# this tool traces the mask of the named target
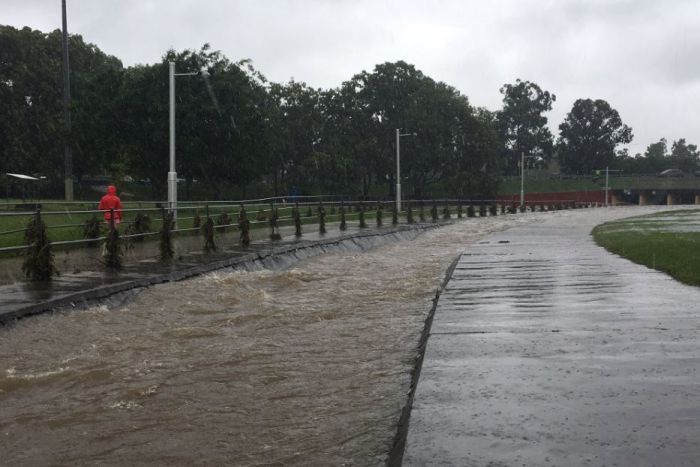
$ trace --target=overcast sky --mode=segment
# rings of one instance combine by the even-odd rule
[[[333,88],[362,70],[371,71],[376,63],[401,60],[414,64],[427,75],[456,87],[474,104],[497,111],[501,106],[500,86],[517,78],[533,81],[558,97],[548,116],[553,133],[558,135],[558,126],[577,98],[603,98],[618,110],[624,122],[633,127],[634,141],[629,147],[631,153],[643,152],[646,146],[664,136],[670,141],[684,137],[691,143],[700,144],[700,0],[423,0],[68,0],[68,32],[77,34],[128,65],[158,62],[167,49],[197,49],[207,42],[233,60],[251,58],[256,68],[273,81],[283,82],[293,78],[315,87]],[[0,0],[0,24],[32,27],[46,32],[61,27],[61,0]]]

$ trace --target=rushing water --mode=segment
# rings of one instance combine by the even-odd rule
[[[0,330],[0,445],[3,465],[145,464],[324,465],[379,465],[385,461],[407,393],[418,341],[431,301],[448,265],[465,246],[492,231],[562,213],[534,214],[469,220],[421,234],[417,239],[380,247],[364,253],[328,254],[300,262],[283,271],[221,272],[193,279],[149,288],[115,311],[102,307],[30,318]]]

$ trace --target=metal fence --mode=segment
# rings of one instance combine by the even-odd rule
[[[269,227],[269,214],[273,208],[278,210],[278,226],[291,225],[294,221],[291,210],[298,205],[302,219],[318,218],[318,206],[323,205],[326,210],[325,220],[329,223],[340,219],[340,206],[345,206],[348,218],[357,218],[359,208],[371,214],[379,207],[393,209],[395,201],[384,199],[351,199],[330,195],[316,196],[278,197],[227,201],[179,202],[177,208],[177,227],[171,231],[184,235],[196,233],[202,227],[196,225],[195,219],[205,220],[212,217],[217,229],[238,228],[237,216],[241,207],[245,207],[252,228]],[[110,227],[103,217],[106,211],[97,210],[97,202],[50,202],[33,203],[34,210],[10,210],[0,211],[0,253],[20,252],[30,247],[24,240],[24,232],[29,221],[39,212],[47,228],[51,245],[64,247],[88,245],[105,240]],[[159,235],[165,214],[169,212],[167,202],[157,201],[123,202],[120,238],[125,239],[145,238]],[[409,205],[414,209],[433,206],[486,206],[504,203],[490,199],[431,199],[427,200],[403,200],[403,210],[397,215],[405,219]],[[550,210],[560,206],[571,207],[573,201],[540,201],[527,203],[532,206],[547,206]],[[131,232],[129,226],[135,225],[138,216],[147,216],[150,224],[147,232]],[[85,235],[86,224],[95,219],[101,224],[100,235],[89,237]],[[12,208],[25,207],[25,204],[14,204]]]

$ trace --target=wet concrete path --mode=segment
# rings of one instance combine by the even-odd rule
[[[614,210],[593,210],[573,218],[559,217],[494,234],[465,250],[437,307],[411,415],[404,465],[505,465],[509,466],[586,465],[683,466],[698,465],[700,447],[700,289],[680,284],[667,276],[612,255],[594,244],[589,234],[593,226],[609,219],[644,213]]]

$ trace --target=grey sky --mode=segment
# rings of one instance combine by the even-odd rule
[[[401,59],[414,64],[427,75],[457,87],[474,104],[494,110],[501,108],[500,86],[517,78],[534,81],[557,96],[553,111],[548,116],[553,133],[558,135],[558,126],[577,98],[603,98],[619,111],[623,121],[633,128],[635,139],[629,147],[631,153],[642,152],[647,145],[663,137],[673,140],[684,137],[691,143],[700,144],[700,58],[700,3],[696,0],[504,0],[477,1],[461,0],[420,1],[356,0],[68,0],[68,29],[128,64],[157,62],[168,48],[197,49],[206,41],[233,60],[249,57],[260,71],[273,81],[286,81],[292,77],[316,87],[335,87],[364,69],[371,70],[376,63]],[[0,0],[0,23],[20,27],[25,25],[46,31],[61,27],[60,0]]]

